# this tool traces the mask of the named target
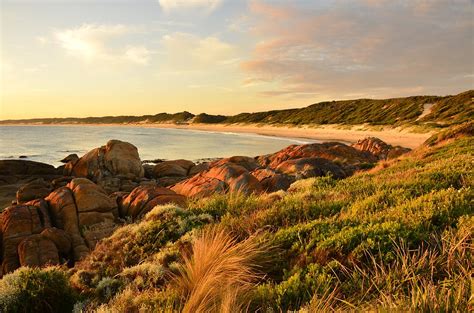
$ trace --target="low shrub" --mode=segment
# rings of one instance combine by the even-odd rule
[[[69,283],[67,274],[59,268],[53,267],[42,269],[22,267],[14,272],[6,275],[0,281],[0,311],[5,313],[10,312],[14,313],[21,312],[36,312],[40,313],[55,312],[71,312],[77,297]]]

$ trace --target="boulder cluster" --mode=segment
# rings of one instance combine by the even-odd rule
[[[142,164],[136,147],[129,143],[116,140],[109,141],[106,145],[92,150],[81,157],[70,155],[61,160],[66,164],[58,168],[46,164],[24,160],[0,160],[0,200],[3,208],[7,198],[10,204],[0,213],[1,276],[23,266],[37,266],[66,263],[71,266],[83,258],[94,248],[98,241],[110,235],[116,227],[128,220],[139,219],[157,205],[172,203],[185,207],[188,199],[206,197],[219,193],[230,193],[257,194],[288,189],[294,181],[304,178],[331,175],[336,178],[345,178],[369,163],[400,155],[408,150],[400,147],[393,147],[376,138],[367,138],[351,146],[334,142],[290,146],[276,153],[253,158],[238,156],[206,162],[197,163],[187,160],[173,160]]]

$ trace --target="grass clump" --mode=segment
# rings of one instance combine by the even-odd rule
[[[178,273],[174,278],[174,283],[184,298],[183,312],[233,312],[240,311],[246,308],[245,298],[248,302],[248,294],[258,277],[257,271],[258,259],[265,250],[254,238],[249,238],[241,242],[237,242],[236,238],[231,236],[223,229],[214,227],[204,231],[194,242],[192,248],[192,254],[183,256],[183,261],[178,268]]]

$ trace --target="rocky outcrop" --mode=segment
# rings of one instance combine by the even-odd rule
[[[178,160],[164,161],[155,165],[153,169],[154,177],[158,178],[165,177],[174,177],[172,176],[184,177],[188,176],[190,169],[195,166],[194,162],[182,159]]]
[[[55,167],[51,165],[43,163],[33,161],[23,160],[0,160],[0,176],[22,175],[31,177],[34,176],[54,176],[60,174]]]
[[[41,199],[45,197],[50,193],[52,188],[50,184],[45,182],[44,179],[40,178],[33,181],[22,186],[17,190],[16,195],[16,200],[18,204],[25,203],[29,201],[37,199]]]
[[[16,203],[17,201],[17,192],[19,188],[27,184],[32,183],[38,180],[42,180],[48,185],[52,180],[62,176],[61,172],[52,166],[43,163],[25,160],[0,160],[0,209]],[[37,189],[40,186],[30,186],[21,190],[19,195],[21,202],[25,202],[43,195],[45,191]]]
[[[206,197],[214,193],[239,192],[246,194],[259,193],[263,191],[263,189],[258,180],[253,176],[252,176],[246,168],[240,165],[228,161],[215,163],[215,166],[173,186],[170,188],[180,194],[190,197]]]
[[[250,173],[258,179],[262,187],[263,191],[268,192],[275,192],[281,190],[287,190],[290,186],[295,180],[295,178],[291,176],[283,174],[271,169],[266,168],[262,169],[258,169]]]
[[[1,254],[2,269],[1,273],[4,274],[13,271],[19,267],[20,267],[20,257],[18,247],[23,241],[33,235],[39,234],[46,228],[51,227],[51,224],[47,210],[47,205],[42,201],[36,201],[22,205],[11,206],[2,211],[0,218],[0,224],[2,243],[2,256]]]
[[[410,151],[410,149],[397,146],[392,146],[375,137],[369,137],[362,140],[357,141],[357,143],[350,145],[360,151],[364,151],[368,152],[373,155],[379,160],[395,158],[401,155]]]
[[[161,205],[170,203],[174,203],[183,207],[186,203],[186,197],[166,188],[155,186],[140,186],[133,190],[130,194],[123,198],[119,199],[119,203],[120,215],[123,217],[130,217],[134,219],[141,217],[152,209],[157,205]]]
[[[104,146],[93,149],[77,160],[71,160],[65,167],[65,174],[77,177],[86,177],[100,184],[102,181],[104,185],[112,186],[110,178],[117,178],[120,180],[126,180],[137,181],[144,177],[144,170],[140,160],[137,148],[133,145],[129,143],[116,140],[111,140]],[[111,190],[116,191],[120,190],[120,184],[118,184],[118,190]]]
[[[321,158],[301,158],[299,159],[293,159],[285,161],[281,163],[276,167],[276,171],[289,175],[293,176],[297,179],[302,179],[306,178],[313,177],[325,176],[330,175],[335,178],[343,178],[347,176],[343,169],[338,165],[331,161]]]
[[[160,161],[154,166],[146,164],[146,179],[136,146],[116,140],[109,141],[105,146],[92,150],[80,158],[69,156],[63,161],[68,162],[64,168],[70,176],[60,176],[54,167],[36,162],[11,160],[0,162],[0,194],[3,182],[18,183],[21,176],[23,184],[16,192],[16,200],[0,214],[1,249],[0,260],[2,265],[1,274],[10,272],[21,266],[42,266],[48,264],[73,263],[82,259],[95,247],[98,241],[112,234],[116,227],[129,218],[133,220],[140,218],[157,205],[172,203],[182,206],[186,205],[188,197],[206,197],[219,193],[241,193],[246,195],[287,190],[296,179],[330,175],[335,178],[342,178],[350,175],[365,164],[403,153],[408,149],[391,146],[375,138],[368,138],[350,146],[338,143],[294,145],[272,154],[255,158],[238,156],[198,164],[185,160]]]
[[[361,151],[345,144],[333,142],[329,142],[325,143],[320,143],[300,145],[292,145],[273,154],[259,157],[257,159],[261,166],[276,169],[283,161],[305,158],[320,158],[332,161],[339,161],[351,166],[352,166],[364,163],[371,163],[377,161],[377,157],[366,151]]]

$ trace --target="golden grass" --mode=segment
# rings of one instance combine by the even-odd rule
[[[222,228],[212,227],[203,231],[199,237],[194,241],[191,254],[184,256],[183,262],[178,269],[178,273],[174,278],[175,288],[181,292],[184,302],[183,312],[240,312],[245,310],[249,303],[248,294],[259,277],[257,265],[260,257],[265,249],[254,237],[239,242]]]

